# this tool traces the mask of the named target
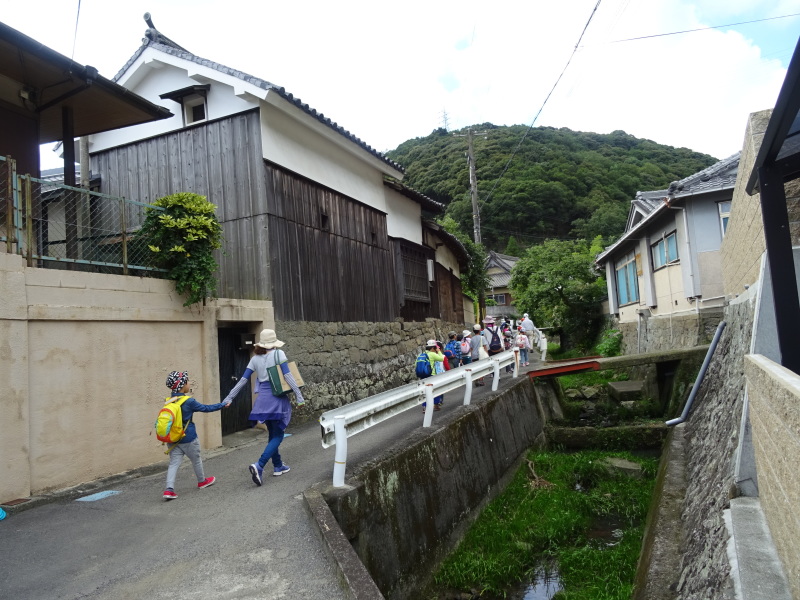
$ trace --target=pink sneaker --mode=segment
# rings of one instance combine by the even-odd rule
[[[198,488],[204,488],[212,485],[215,483],[216,479],[215,477],[207,477],[206,479],[201,482],[198,483]]]
[[[168,489],[163,492],[163,498],[166,500],[172,500],[177,498],[178,497],[176,493],[172,490]]]

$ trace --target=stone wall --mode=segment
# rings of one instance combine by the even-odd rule
[[[501,379],[501,388],[494,396],[462,408],[450,414],[433,428],[418,430],[400,445],[388,449],[373,461],[357,467],[344,488],[330,488],[321,491],[344,534],[384,595],[393,600],[419,597],[419,592],[439,563],[453,548],[482,507],[503,489],[520,458],[531,446],[544,443],[544,426],[558,408],[554,393],[544,394],[526,377],[507,382]]]
[[[304,395],[308,403],[307,411],[328,410],[408,383],[415,378],[413,373],[416,357],[424,348],[426,341],[432,338],[446,343],[449,331],[462,332],[465,325],[444,322],[436,319],[428,319],[424,322],[405,322],[400,320],[392,322],[293,322],[283,321],[276,323],[276,332],[279,339],[286,342],[285,349],[290,359],[296,362],[305,382]]]
[[[641,318],[640,323],[619,323],[615,326],[620,330],[623,336],[622,353],[627,354],[636,354],[684,348],[689,348],[710,343],[722,316],[722,309],[718,309],[671,317],[665,316]]]
[[[734,486],[733,463],[738,440],[744,393],[744,356],[749,351],[756,294],[747,293],[725,308],[726,327],[721,337],[686,424],[687,490],[682,513],[686,536],[677,589],[677,600],[732,600],[734,596],[730,575],[730,566],[726,551],[728,537],[722,511],[728,508]]]

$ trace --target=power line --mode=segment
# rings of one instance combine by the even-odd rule
[[[618,43],[669,36],[682,34],[736,26],[761,22],[793,17],[800,16],[800,12],[792,14],[768,18],[754,20],[723,25],[711,26],[693,29],[666,33],[615,40],[607,43]]]
[[[74,60],[75,49],[76,45],[78,28],[78,24],[80,15],[81,5],[81,0],[78,0],[75,29],[74,33],[73,46],[71,60]]]
[[[488,194],[481,203],[484,204],[489,200],[496,187],[507,171],[511,163],[527,136],[530,132],[549,99],[555,90],[575,55],[580,45],[580,43],[602,0],[598,0],[589,17],[568,60],[550,91],[547,95],[527,130],[523,136]]]

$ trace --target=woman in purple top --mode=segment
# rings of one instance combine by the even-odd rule
[[[271,458],[273,465],[273,476],[279,476],[291,470],[282,460],[278,449],[284,437],[284,432],[290,421],[292,412],[291,404],[287,396],[275,396],[266,370],[270,367],[279,365],[286,381],[294,393],[298,406],[305,403],[302,393],[290,371],[285,353],[280,348],[285,345],[270,328],[261,331],[259,342],[255,343],[254,353],[242,377],[224,401],[232,400],[246,384],[254,372],[257,377],[256,397],[248,419],[265,423],[269,435],[268,442],[259,460],[249,466],[253,482],[258,486],[262,486],[263,469]]]

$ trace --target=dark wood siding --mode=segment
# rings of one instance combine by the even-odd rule
[[[217,215],[222,224],[225,243],[217,258],[219,265],[217,294],[222,297],[270,300],[270,262],[267,248],[268,225],[264,185],[259,112],[249,111],[105,151],[92,154],[92,172],[100,175],[102,192],[146,203],[176,192],[192,192],[205,196],[218,207]]]
[[[388,238],[385,214],[338,193],[266,162],[264,168],[268,207],[269,253],[271,260],[276,318],[282,320],[327,321],[389,321],[400,315],[394,280],[393,262]]]
[[[445,321],[460,323],[464,323],[463,296],[460,281],[450,270],[437,263],[436,266],[436,278],[439,303],[439,318]]]

